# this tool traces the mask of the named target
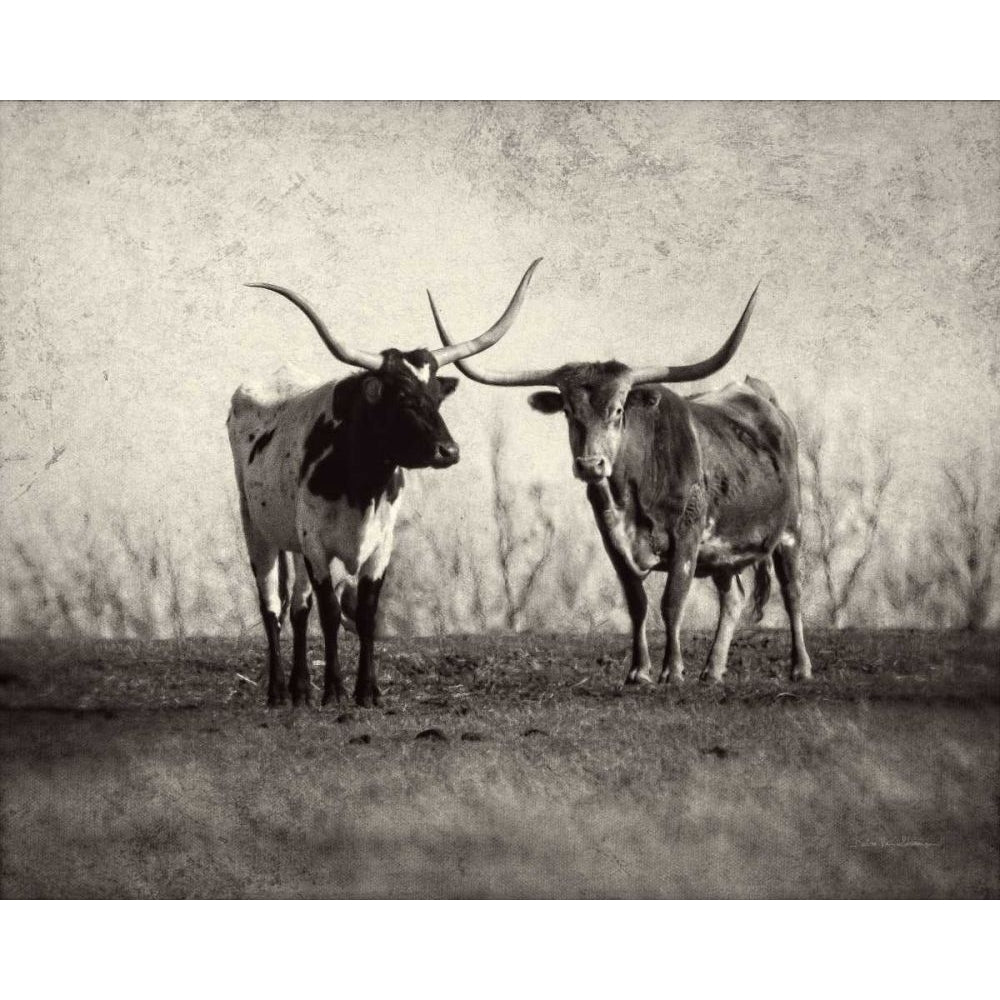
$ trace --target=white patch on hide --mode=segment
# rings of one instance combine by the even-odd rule
[[[403,358],[403,362],[406,366],[414,375],[418,380],[425,384],[429,382],[430,374],[430,365],[417,366]]]

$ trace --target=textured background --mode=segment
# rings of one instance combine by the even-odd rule
[[[234,489],[223,420],[233,387],[290,361],[318,380],[343,374],[303,318],[278,297],[243,288],[244,281],[275,281],[302,292],[348,340],[368,350],[436,343],[423,289],[431,286],[450,330],[464,336],[479,332],[496,318],[530,259],[544,256],[517,325],[488,359],[492,367],[615,357],[629,362],[690,361],[709,352],[729,332],[757,279],[764,278],[757,309],[740,355],[712,384],[750,372],[768,379],[782,401],[889,439],[898,468],[890,509],[899,523],[934,501],[939,464],[975,448],[996,447],[1000,361],[999,337],[1000,106],[993,104],[126,104],[9,104],[0,105],[0,201],[3,440],[3,556],[20,540],[53,564],[69,545],[101,545],[99,528],[125,521],[132,545],[156,536],[197,577],[233,558]],[[485,517],[482,484],[490,429],[499,421],[510,430],[504,466],[513,479],[548,491],[590,533],[582,490],[571,479],[563,422],[528,411],[525,391],[491,389],[464,382],[444,413],[464,455],[458,468],[418,477],[409,506],[471,538]],[[0,631],[22,628],[25,587],[4,590]]]

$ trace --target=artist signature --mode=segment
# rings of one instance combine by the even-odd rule
[[[866,848],[887,849],[910,848],[939,848],[943,846],[940,842],[932,842],[912,840],[888,840],[882,839],[876,840],[860,841],[856,842],[856,846]]]

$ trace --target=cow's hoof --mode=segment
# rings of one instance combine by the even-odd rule
[[[301,705],[309,706],[311,703],[311,699],[309,691],[300,691],[292,690],[292,701],[293,707],[298,707]]]
[[[332,703],[336,705],[346,698],[346,692],[342,689],[330,689],[324,691],[321,701],[322,706],[326,706]]]
[[[654,684],[653,679],[647,670],[631,670],[627,675],[625,679],[625,685],[649,686]]]
[[[286,704],[287,698],[287,693],[283,691],[279,692],[270,692],[268,696],[268,707],[277,707]]]
[[[707,669],[702,672],[699,679],[702,684],[716,685],[720,685],[724,683],[724,674],[714,672]]]
[[[808,681],[812,679],[812,674],[811,665],[808,664],[804,665],[794,665],[791,674],[791,681]]]

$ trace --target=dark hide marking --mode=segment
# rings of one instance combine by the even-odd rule
[[[436,363],[427,350],[409,352],[385,351],[383,367],[378,372],[353,375],[335,384],[330,407],[336,423],[325,415],[318,419],[308,434],[299,473],[301,481],[306,480],[309,491],[329,501],[343,499],[362,511],[382,497],[395,502],[404,483],[400,467],[419,468],[450,463],[440,461],[437,454],[441,448],[450,449],[457,457],[457,449],[438,411],[441,401],[455,389],[458,379],[436,377]],[[427,384],[417,379],[404,360],[418,367],[431,366]],[[370,390],[373,382],[380,387],[377,393]]]
[[[309,469],[320,456],[331,446],[334,430],[334,424],[327,416],[321,415],[310,430],[305,442],[304,451],[299,473],[299,482],[306,478]]]
[[[269,444],[273,437],[275,432],[274,427],[270,430],[261,434],[252,448],[249,455],[247,465],[252,464],[258,453]],[[253,442],[253,436],[249,439]]]
[[[346,425],[340,425],[332,436],[332,447],[316,464],[308,481],[308,488],[314,494],[330,501],[345,498],[350,505],[363,510],[383,496],[391,502],[396,501],[402,486],[402,474],[397,467],[378,461],[375,456],[352,463],[346,433],[341,433]]]

